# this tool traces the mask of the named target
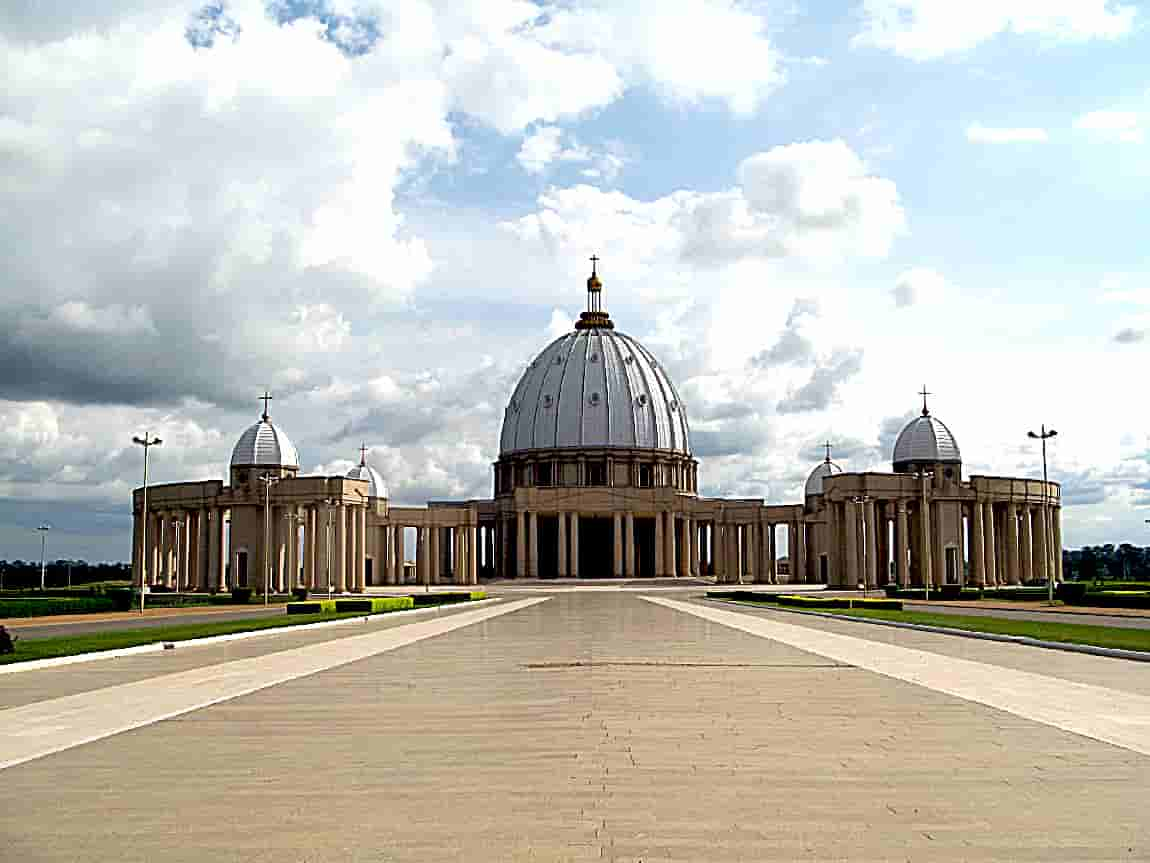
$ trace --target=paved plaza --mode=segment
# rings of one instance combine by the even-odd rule
[[[0,860],[261,861],[616,860],[1132,860],[1150,857],[1150,827],[1144,813],[1150,779],[1150,664],[738,607],[698,599],[698,591],[588,590],[512,591],[480,605],[197,648],[0,675],[1,762]]]

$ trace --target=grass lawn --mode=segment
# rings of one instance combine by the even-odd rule
[[[964,616],[930,612],[885,610],[881,609],[817,609],[823,613],[853,617],[895,621],[1006,635],[1025,636],[1041,640],[1072,643],[1139,651],[1150,651],[1150,629],[1139,629],[1083,624],[1017,620],[1004,618]],[[742,603],[757,606],[778,607],[776,603],[746,602]]]
[[[164,641],[181,641],[190,639],[355,617],[364,617],[364,612],[342,614],[334,613],[288,616],[178,625],[132,630],[118,630],[52,638],[22,639],[15,641],[15,653],[0,655],[0,664],[72,655],[89,652],[111,650]]]

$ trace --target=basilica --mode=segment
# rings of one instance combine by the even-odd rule
[[[1061,576],[1060,486],[1030,478],[963,476],[961,452],[949,428],[929,411],[924,390],[921,412],[895,440],[891,472],[846,472],[827,454],[807,479],[803,501],[769,505],[761,499],[700,497],[697,460],[692,455],[687,409],[665,369],[643,344],[618,330],[603,306],[601,281],[594,266],[587,284],[587,306],[570,332],[550,343],[528,366],[506,405],[490,500],[432,501],[424,507],[391,506],[385,481],[361,450],[359,463],[344,476],[301,476],[298,451],[267,411],[240,436],[232,452],[228,481],[181,482],[134,491],[133,571],[136,582],[196,592],[244,588],[345,593],[383,585],[475,584],[482,579],[713,578],[720,583],[822,583],[831,586],[1014,585]]]

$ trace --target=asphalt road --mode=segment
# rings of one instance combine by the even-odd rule
[[[1124,616],[1117,615],[1066,613],[1017,609],[990,609],[928,603],[908,604],[904,607],[908,610],[977,617],[993,617],[1017,620],[1088,625],[1110,626],[1118,628],[1150,629],[1150,617]]]
[[[161,617],[143,617],[128,616],[111,620],[66,622],[24,626],[12,623],[8,627],[12,633],[22,639],[30,640],[53,637],[71,636],[117,630],[134,630],[192,624],[218,622],[283,615],[286,610],[281,606],[255,607],[232,611],[219,611],[207,613],[190,613]]]

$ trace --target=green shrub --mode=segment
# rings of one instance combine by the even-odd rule
[[[381,613],[400,610],[409,609],[414,607],[414,602],[412,596],[400,596],[396,597],[377,597],[370,600],[372,606],[371,611],[374,613]]]
[[[9,617],[31,617],[68,614],[95,613],[116,610],[116,603],[109,597],[81,596],[74,598],[51,597],[35,598],[8,598],[0,600],[0,618]]]
[[[231,602],[234,604],[247,604],[250,600],[253,592],[251,588],[241,587],[233,587],[231,590]]]
[[[727,600],[754,601],[774,601],[778,598],[776,594],[760,593],[748,590],[713,590],[706,593],[707,598]]]
[[[851,608],[875,608],[901,611],[903,607],[902,601],[895,599],[851,599]]]
[[[778,595],[777,600],[780,605],[815,608],[850,608],[851,599],[844,597],[823,597],[800,595],[784,595]]]
[[[359,612],[368,613],[372,611],[372,598],[343,598],[334,600],[336,612],[341,613]]]
[[[136,590],[132,587],[109,587],[104,590],[104,597],[112,601],[114,610],[121,611],[125,611],[133,609],[137,603],[137,599]]]
[[[1090,585],[1086,582],[1064,582],[1056,586],[1056,597],[1064,602],[1071,604],[1081,604],[1086,600],[1087,592]]]
[[[296,602],[288,603],[286,607],[287,614],[309,614],[332,613],[336,612],[336,600],[311,600],[304,602]]]
[[[309,590],[304,587],[296,587],[291,590],[293,599],[297,601],[307,601]]]
[[[1003,600],[1033,601],[1047,598],[1048,592],[1047,587],[1006,587],[984,590],[984,597]]]
[[[899,586],[896,584],[886,584],[883,589],[888,598],[894,598],[901,595]]]
[[[1130,608],[1150,608],[1150,592],[1144,591],[1098,591],[1087,593],[1083,604],[1092,606]]]

